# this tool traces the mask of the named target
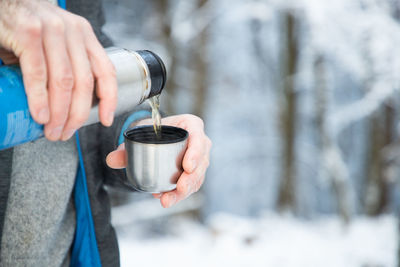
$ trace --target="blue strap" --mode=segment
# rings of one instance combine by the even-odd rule
[[[132,123],[138,120],[146,118],[150,116],[151,116],[151,112],[150,112],[146,110],[141,110],[131,114],[125,121],[125,122],[122,127],[121,130],[118,141],[118,145],[122,144],[124,142],[124,138],[123,134],[129,127]]]
[[[83,159],[78,133],[76,133],[76,140],[79,158],[79,164],[75,184],[74,193],[74,197],[76,213],[76,223],[75,240],[74,240],[71,258],[71,267],[101,267],[100,255],[98,250],[92,214],[90,205]]]
[[[66,0],[58,0],[58,4],[60,8],[61,6],[61,8],[66,9]]]

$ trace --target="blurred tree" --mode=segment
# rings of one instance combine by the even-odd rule
[[[295,87],[295,79],[299,48],[298,20],[291,10],[286,10],[281,13],[283,26],[282,28],[283,40],[281,55],[282,87],[283,99],[280,112],[282,125],[281,123],[282,144],[283,150],[281,176],[278,197],[278,209],[295,211],[296,204],[295,189],[295,148],[296,126],[297,98],[297,93]]]
[[[366,156],[366,165],[365,169],[366,173],[366,178],[363,191],[364,210],[369,215],[378,215],[385,211],[389,200],[389,178],[386,171],[388,165],[384,154],[385,148],[391,146],[395,138],[394,134],[395,124],[396,123],[395,112],[391,98],[389,98],[370,116],[368,117],[369,129],[369,140],[367,139],[366,147],[368,148]],[[370,37],[368,33],[363,50],[365,56],[364,58],[367,69],[367,77],[364,82],[364,87],[366,92],[370,91],[376,81],[376,74],[374,72],[372,58],[371,59]]]
[[[400,21],[400,0],[391,0],[392,8],[393,13],[392,13],[394,18],[398,21]],[[397,262],[398,267],[400,267],[400,221],[399,219],[398,230],[398,247]],[[390,175],[388,175],[389,171],[389,168],[387,168],[385,175],[385,178],[390,179]],[[397,149],[399,146],[399,142],[397,142]],[[389,159],[385,161],[387,162],[391,160]],[[399,218],[400,216],[399,214],[398,214],[397,215]],[[392,168],[390,165],[389,167]]]
[[[194,82],[194,97],[195,99],[193,108],[192,113],[198,116],[203,118],[207,89],[207,42],[208,42],[207,37],[207,27],[205,27],[199,34],[196,39],[195,44],[193,47],[192,52],[194,59],[195,73]],[[197,8],[199,9],[203,7],[207,4],[208,0],[197,0]]]
[[[391,5],[392,14],[395,19],[400,20],[400,0],[391,0],[389,1]]]
[[[386,170],[387,165],[383,153],[384,149],[392,144],[393,139],[393,132],[395,120],[395,116],[394,109],[390,106],[390,102],[388,100],[386,105],[369,118],[370,129],[369,138],[369,142],[367,143],[368,149],[366,167],[366,180],[364,192],[364,205],[366,213],[370,215],[378,215],[384,212],[387,207],[389,198],[389,181]]]
[[[317,55],[314,62],[315,87],[314,91],[315,97],[315,115],[316,129],[318,133],[319,139],[317,144],[322,154],[322,159],[323,167],[329,177],[336,198],[338,213],[346,224],[350,221],[350,208],[348,186],[347,182],[348,178],[346,170],[343,169],[344,163],[339,151],[338,147],[334,145],[334,139],[331,135],[327,127],[326,119],[328,100],[327,91],[326,64],[323,55]]]
[[[185,64],[183,59],[180,54],[185,53],[187,57],[190,57],[193,65],[186,67],[189,69],[193,68],[192,70],[194,74],[190,88],[191,88],[194,101],[193,102],[192,110],[188,110],[187,112],[203,117],[203,113],[206,95],[207,83],[207,31],[208,27],[198,31],[192,40],[189,41],[190,44],[182,45],[179,40],[175,40],[176,36],[174,37],[173,30],[174,13],[172,10],[173,3],[168,0],[155,1],[156,8],[160,18],[161,24],[161,38],[166,47],[170,57],[170,62],[168,70],[168,77],[166,86],[168,94],[166,96],[166,106],[165,110],[167,114],[174,114],[177,112],[176,108],[176,95],[180,85],[176,74],[178,66],[182,66]],[[194,0],[195,6],[194,14],[208,3],[208,0]],[[195,14],[190,18],[188,20],[193,28],[195,24],[194,20],[204,13],[198,12],[200,14]]]
[[[174,41],[172,37],[172,27],[171,29],[172,21],[172,16],[173,12],[170,12],[170,0],[157,0],[154,1],[161,24],[161,38],[169,54],[170,59],[167,76],[167,80],[166,87],[168,94],[165,94],[166,98],[166,107],[162,109],[168,114],[175,114],[175,105],[174,100],[176,92],[177,86],[176,77],[175,72],[176,74],[178,55],[177,46]]]

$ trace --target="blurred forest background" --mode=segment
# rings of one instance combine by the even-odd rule
[[[372,234],[372,244],[381,238],[385,255],[373,248],[357,261],[323,266],[382,266],[397,266],[397,215],[400,205],[400,141],[399,137],[400,85],[400,0],[337,0],[333,1],[311,0],[292,1],[264,0],[103,0],[107,23],[103,29],[118,46],[136,50],[148,49],[156,52],[166,61],[168,72],[168,83],[161,97],[161,107],[167,114],[192,113],[204,118],[207,132],[213,142],[211,164],[202,190],[173,209],[163,210],[156,201],[144,194],[114,193],[113,219],[120,237],[157,236],[161,239],[170,234],[177,217],[190,216],[192,224],[207,225],[214,237],[231,224],[215,227],[232,215],[232,225],[241,225],[237,221],[256,220],[264,217],[275,218],[268,224],[272,229],[294,219],[293,224],[312,225],[324,216],[336,218],[340,229],[357,225],[358,220],[383,220],[360,233],[361,238]],[[264,265],[262,257],[254,263],[230,266],[318,266],[318,261],[296,262],[292,265],[284,260]],[[253,235],[244,235],[245,244],[249,245],[261,234],[261,230]],[[351,246],[368,246],[363,240],[357,239],[349,247],[349,256],[353,251]],[[139,233],[129,234],[130,229],[136,229],[134,225],[138,225]],[[392,229],[385,234],[379,235],[381,228]],[[327,250],[334,250],[343,245],[338,241],[338,245]],[[286,251],[284,255],[302,258]],[[215,264],[205,263],[201,266],[222,266]],[[180,264],[174,266],[198,266]]]

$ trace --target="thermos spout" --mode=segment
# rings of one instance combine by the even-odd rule
[[[148,97],[152,97],[161,93],[166,83],[167,75],[165,66],[163,62],[159,56],[153,52],[148,50],[140,50],[136,52],[142,57],[146,64],[148,68],[150,73],[151,83],[151,89],[150,93]]]

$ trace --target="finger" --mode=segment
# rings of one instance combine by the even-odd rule
[[[177,184],[177,188],[172,191],[164,193],[161,198],[161,203],[164,208],[168,208],[182,200],[186,198],[191,194],[199,190],[204,181],[205,173],[209,163],[208,159],[204,159],[200,164],[198,168],[192,173],[188,173],[184,172],[179,179]]]
[[[117,103],[117,87],[116,74],[115,69],[108,57],[103,48],[98,41],[90,26],[90,30],[86,30],[86,39],[87,49],[92,68],[96,81],[96,94],[99,99],[99,116],[101,123],[105,126],[109,126],[112,124]]]
[[[63,20],[58,16],[51,16],[46,24],[47,25],[44,30],[45,37],[43,39],[47,61],[49,80],[49,89],[50,121],[45,127],[45,134],[48,139],[54,141],[59,140],[69,113],[72,90],[74,83],[74,79],[71,64],[66,46],[65,33],[65,28]]]
[[[127,163],[125,153],[125,144],[121,144],[116,150],[108,154],[106,160],[107,165],[111,168],[116,169],[121,169],[126,167],[127,165]]]
[[[62,138],[62,140],[68,140],[74,133],[78,129],[82,126],[89,116],[91,107],[94,87],[94,81],[89,60],[86,51],[80,29],[80,18],[76,17],[77,18],[69,18],[76,20],[75,24],[71,25],[67,32],[67,43],[71,61],[74,77],[74,85],[68,119],[64,127]]]
[[[154,198],[159,199],[161,198],[163,194],[161,193],[155,193],[153,194],[152,194]]]
[[[199,165],[199,167],[192,173],[185,175],[181,176],[179,180],[178,179],[177,187],[178,191],[183,192],[185,192],[184,197],[198,191],[200,188],[203,182],[206,171],[209,165],[209,162],[208,157],[205,156]]]
[[[196,131],[192,132],[191,133],[189,129],[188,147],[182,162],[183,167],[186,172],[191,173],[196,169],[200,161],[204,156],[207,150],[207,145],[205,141],[205,134],[199,131],[197,133]]]
[[[207,151],[208,139],[204,132],[204,124],[201,118],[188,114],[183,115],[173,116],[168,117],[163,120],[163,124],[167,125],[171,124],[185,129],[189,132],[188,147],[182,162],[183,167],[186,172],[190,173],[194,171],[198,165],[200,161]]]
[[[42,40],[42,25],[40,20],[32,19],[28,27],[25,32],[26,40],[23,41],[23,46],[25,47],[20,54],[17,52],[19,57],[21,69],[23,76],[23,80],[27,97],[29,108],[31,115],[36,122],[40,124],[44,124],[48,122],[50,117],[48,102],[47,83],[47,68],[41,38]]]

